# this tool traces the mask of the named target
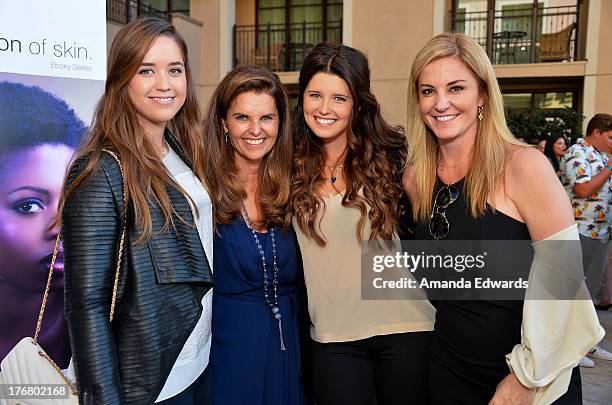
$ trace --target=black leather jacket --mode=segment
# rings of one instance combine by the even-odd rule
[[[150,203],[153,226],[153,234],[147,243],[135,244],[137,230],[132,209],[128,208],[128,229],[122,262],[115,315],[111,325],[109,315],[119,238],[124,208],[122,193],[122,179],[119,167],[110,155],[103,152],[100,169],[89,175],[67,199],[62,219],[65,268],[65,306],[76,375],[80,393],[80,401],[84,404],[152,404],[159,395],[176,359],[202,312],[201,299],[212,286],[212,274],[196,228],[186,225],[177,218],[167,232],[157,234],[163,225],[163,216],[159,207],[154,203]],[[193,223],[192,212],[187,200],[175,189],[169,187],[168,192],[174,208],[180,215]],[[68,185],[82,171],[87,161],[85,157],[76,161],[68,175]],[[170,135],[166,133],[166,140],[182,159],[189,164],[178,144]]]

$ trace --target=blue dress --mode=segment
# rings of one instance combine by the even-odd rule
[[[260,255],[251,232],[242,218],[238,217],[231,225],[218,225],[214,243],[214,285],[212,327],[212,342],[210,358],[213,405],[299,405],[305,403],[302,378],[298,311],[299,307],[299,286],[302,281],[302,274],[296,237],[293,228],[286,232],[277,228],[274,233],[278,260],[278,299],[282,320],[282,331],[285,351],[281,351],[280,337],[278,324],[265,301],[263,285],[263,270]],[[272,244],[269,233],[257,233],[265,253],[269,286],[267,291],[273,303]]]

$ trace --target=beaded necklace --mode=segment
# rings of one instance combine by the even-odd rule
[[[280,350],[285,351],[286,349],[284,343],[282,331],[282,316],[278,304],[278,275],[277,256],[274,231],[274,228],[270,228],[269,232],[271,237],[273,256],[273,278],[272,282],[273,288],[273,303],[270,299],[268,288],[269,283],[267,273],[267,266],[265,256],[265,254],[245,205],[242,201],[242,205],[247,221],[247,225],[251,232],[258,250],[261,256],[261,260],[263,269],[263,281],[265,302],[270,309],[273,316],[278,321],[278,325],[280,340]]]

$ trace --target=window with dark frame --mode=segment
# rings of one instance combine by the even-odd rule
[[[177,13],[181,13],[189,16],[189,0],[139,0],[139,3],[144,6],[149,6],[153,7],[158,10],[164,12]]]
[[[313,46],[320,42],[342,43],[342,22],[343,0],[256,0],[256,19],[254,41],[253,45],[260,59],[268,58],[266,65],[274,70],[291,71],[296,71],[300,69],[302,61]]]
[[[306,22],[307,23],[322,23],[324,27],[329,22],[336,22],[342,20],[343,0],[256,0],[257,5],[256,24],[262,26],[268,24],[293,24]]]

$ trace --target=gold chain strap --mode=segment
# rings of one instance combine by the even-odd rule
[[[46,353],[42,351],[38,351],[39,355],[47,360],[61,377],[63,380],[69,387],[73,395],[78,396],[78,390],[77,388],[70,379],[66,377],[60,368]]]
[[[123,168],[118,156],[115,152],[106,149],[102,149],[114,158],[119,166],[122,178],[122,188],[124,204],[124,211],[122,231],[120,239],[118,256],[113,286],[113,291],[109,319],[111,321],[113,320],[115,308],[119,279],[121,264],[122,260],[127,223],[127,197],[125,180]]]
[[[60,242],[60,235],[58,232],[52,258],[51,265],[43,298],[37,322],[33,343],[37,345],[38,336],[40,332],[42,324],[42,321],[45,310],[49,292],[54,268]],[[78,391],[76,387],[64,374],[56,363],[43,351],[39,350],[38,354],[46,359],[58,373],[70,389],[73,395],[78,395]]]
[[[120,270],[123,253],[127,222],[127,198],[124,172],[119,158],[115,152],[103,148],[103,151],[109,153],[117,162],[119,166],[122,178],[122,186],[124,206],[124,213],[122,227],[122,231],[119,244],[119,248],[113,285],[113,289],[109,319],[112,322],[114,314],[119,280]],[[49,272],[41,306],[38,317],[34,337],[33,339],[35,344],[38,342],[38,337],[42,326],[42,322],[47,302],[59,247],[61,239],[61,233],[58,233],[56,240]],[[59,373],[76,395],[76,389],[70,381],[66,378],[53,360],[47,355],[42,352],[39,352],[40,355],[46,358]]]
[[[37,343],[39,334],[41,329],[43,317],[45,311],[52,279],[53,272],[61,238],[60,234],[59,232],[56,239],[55,246],[53,252],[51,264],[46,285],[41,306],[38,317],[34,337],[34,343]]]

